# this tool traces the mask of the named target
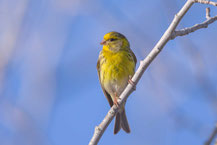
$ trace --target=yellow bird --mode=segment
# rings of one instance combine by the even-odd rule
[[[100,82],[103,92],[112,108],[113,104],[117,105],[118,107],[118,101],[117,103],[118,98],[121,94],[129,82],[129,83],[133,84],[133,83],[130,78],[134,75],[135,71],[135,68],[137,60],[135,55],[130,48],[130,45],[128,41],[125,36],[117,32],[110,32],[106,34],[105,33],[103,41],[99,44],[103,45],[103,48],[99,55],[99,57],[97,63],[97,69]],[[117,114],[116,117],[115,121],[114,134],[117,134],[121,128],[125,131],[125,132],[130,133],[130,129],[125,112],[124,108],[125,104],[123,106]]]

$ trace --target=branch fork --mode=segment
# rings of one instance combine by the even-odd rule
[[[177,30],[176,30],[172,33],[171,38],[172,39],[176,38],[177,36],[181,36],[188,35],[188,34],[193,32],[199,29],[203,28],[207,28],[209,24],[210,24],[217,20],[217,15],[213,17],[210,17],[210,8],[208,8],[210,7],[206,8],[206,20],[203,22],[199,24],[195,24],[195,25],[191,27],[187,27],[183,29]],[[208,2],[208,1],[203,1],[202,3],[202,0],[199,0],[201,1],[197,3],[208,4]],[[213,5],[216,4],[217,6],[217,3],[212,2]],[[211,3],[211,1],[209,1],[209,3]]]

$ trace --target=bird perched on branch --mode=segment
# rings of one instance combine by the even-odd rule
[[[129,82],[133,85],[131,78],[134,74],[137,60],[135,55],[130,48],[130,45],[128,41],[125,36],[117,32],[110,32],[106,34],[105,33],[103,41],[99,44],[103,45],[102,51],[100,52],[97,64],[97,69],[100,82],[103,91],[111,107],[112,107],[114,103],[115,105],[119,105],[117,101],[119,97]],[[123,106],[117,114],[116,117],[115,121],[114,134],[117,134],[121,128],[125,131],[125,132],[130,133],[130,129],[125,112],[125,103]]]

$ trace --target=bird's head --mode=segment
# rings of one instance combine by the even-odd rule
[[[106,34],[105,33],[103,41],[99,44],[103,45],[103,49],[108,50],[114,52],[121,51],[119,50],[129,49],[130,47],[130,45],[128,41],[125,36],[117,32],[110,32]]]

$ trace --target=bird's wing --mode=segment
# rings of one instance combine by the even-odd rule
[[[99,57],[98,61],[97,62],[97,68],[99,80],[104,94],[106,97],[110,105],[111,108],[113,106],[113,102],[111,97],[107,91],[105,89],[102,83],[101,84],[100,73],[100,61],[102,57]]]

